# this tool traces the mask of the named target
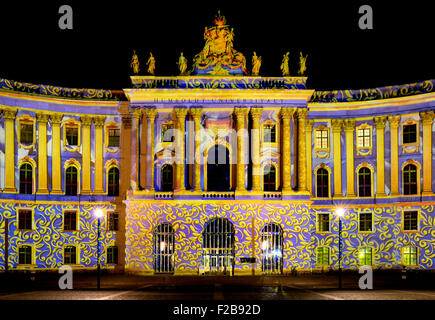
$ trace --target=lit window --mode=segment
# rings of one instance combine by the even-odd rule
[[[418,211],[404,211],[403,216],[403,230],[406,231],[418,231]]]
[[[64,249],[64,264],[77,264],[77,250],[75,246],[65,246]]]
[[[317,216],[318,232],[329,232],[330,230],[330,224],[329,217],[329,213],[318,213]]]
[[[272,124],[267,124],[269,125],[264,125],[263,129],[264,129],[263,135],[263,139],[264,143],[275,143],[276,141],[276,126]]]
[[[417,124],[409,124],[407,125],[403,125],[403,142],[404,144],[415,143],[417,142]]]
[[[371,131],[370,133],[371,129],[369,128],[362,128],[357,130],[357,146],[362,148],[366,147],[367,148],[371,147]]]
[[[28,245],[21,245],[23,246],[19,246],[18,253],[18,264],[23,265],[27,265],[32,264],[32,247]]]
[[[327,247],[318,247],[317,250],[317,264],[320,265],[329,265],[329,248]]]
[[[368,232],[372,231],[372,223],[373,225],[372,213],[360,213],[359,216],[359,231],[364,232]]]
[[[108,143],[108,147],[119,147],[120,143],[120,129],[114,128],[116,129],[108,129],[108,139],[109,139]]]
[[[115,212],[109,212],[108,215],[108,230],[111,231],[116,231],[118,230],[118,226],[119,214]]]
[[[316,180],[316,196],[320,198],[321,197],[326,197],[326,199],[329,195],[329,174],[327,170],[323,168],[319,168],[317,171]]]
[[[416,166],[412,164],[409,164],[404,167],[403,172],[403,180],[404,194],[407,195],[417,194],[417,170]]]
[[[33,144],[33,124],[23,123],[21,123],[20,126],[20,142],[23,144],[29,144],[27,145]]]
[[[107,264],[117,264],[118,262],[118,247],[116,246],[110,246],[108,247],[107,248]]]
[[[65,211],[64,214],[64,231],[76,231],[77,229],[77,212],[75,211]]]
[[[361,247],[359,250],[359,264],[362,265],[368,265],[368,266],[372,265],[372,248],[370,247]]]
[[[78,127],[68,126],[65,128],[66,140],[67,144],[70,146],[77,146],[78,144]]]
[[[18,229],[21,230],[32,230],[32,211],[30,210],[19,210],[18,213]]]
[[[315,145],[316,149],[327,149],[328,147],[328,130],[319,129],[315,131]]]
[[[162,142],[173,142],[175,133],[173,129],[175,129],[174,128],[173,124],[162,124],[162,137],[161,135]]]
[[[406,266],[416,266],[417,264],[417,247],[411,246],[407,246],[402,249],[403,255],[403,264]]]

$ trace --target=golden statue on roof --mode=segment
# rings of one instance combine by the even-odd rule
[[[133,50],[133,54],[132,58],[131,65],[130,65],[133,70],[134,75],[135,74],[138,74],[140,70],[140,63],[137,55],[135,50]]]
[[[147,62],[148,70],[146,71],[152,75],[154,75],[155,71],[155,59],[151,52],[150,51],[150,56]]]
[[[303,76],[306,70],[306,62],[308,55],[308,54],[304,57],[301,51],[300,54],[300,59],[299,63],[300,67],[299,72],[298,72],[300,76]]]

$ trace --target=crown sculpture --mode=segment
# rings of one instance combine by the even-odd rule
[[[233,48],[234,30],[227,25],[225,17],[220,14],[220,10],[214,20],[214,26],[209,28],[205,27],[204,37],[205,43],[204,47],[201,52],[194,57],[192,75],[248,75],[246,68],[246,60],[243,54],[237,51]]]

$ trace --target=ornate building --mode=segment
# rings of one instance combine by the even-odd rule
[[[362,265],[385,269],[406,267],[434,269],[434,215],[433,145],[435,106],[434,80],[408,85],[372,89],[323,92],[307,89],[305,77],[265,77],[248,75],[245,57],[231,47],[234,34],[219,16],[212,28],[206,28],[204,49],[195,58],[192,70],[175,77],[131,76],[132,88],[119,91],[65,88],[23,83],[0,79],[0,269],[56,269],[65,264],[81,269],[96,268],[98,220],[93,212],[101,208],[105,214],[101,221],[102,266],[107,269],[148,274],[161,273],[186,274],[280,274],[295,271],[318,271],[338,268],[340,254],[343,269],[355,269]],[[342,244],[339,243],[339,219],[342,226]]]

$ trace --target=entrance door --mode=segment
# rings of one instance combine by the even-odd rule
[[[210,149],[208,153],[207,164],[207,191],[230,191],[230,168],[229,153],[228,149],[224,146],[220,145],[216,145]]]
[[[203,242],[203,259],[200,273],[205,274],[210,274],[233,275],[234,259],[234,228],[231,222],[224,218],[213,218],[207,222],[202,232]]]
[[[282,230],[280,226],[274,223],[270,223],[265,225],[261,231],[261,241],[262,263],[262,270],[263,274],[282,274],[283,264],[283,239]]]

